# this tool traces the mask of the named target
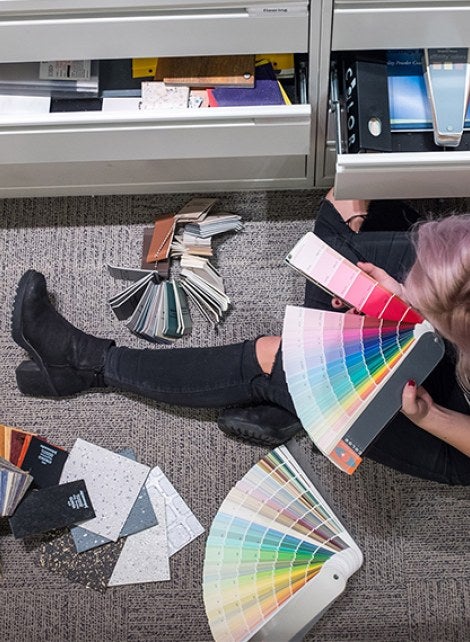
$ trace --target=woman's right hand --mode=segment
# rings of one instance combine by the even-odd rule
[[[357,266],[363,271],[374,279],[383,287],[393,294],[398,296],[403,299],[405,299],[404,287],[384,270],[369,262],[358,262]]]

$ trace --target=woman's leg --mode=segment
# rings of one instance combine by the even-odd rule
[[[50,302],[44,276],[30,269],[19,281],[13,309],[12,330],[13,339],[30,354],[31,360],[23,362],[16,370],[18,387],[25,395],[63,397],[110,384],[121,390],[143,395],[161,402],[183,406],[202,407],[216,407],[264,403],[270,396],[266,391],[271,380],[270,372],[276,359],[280,342],[280,337],[262,337],[258,340],[211,348],[177,349],[152,349],[136,350],[115,346],[113,341],[88,335],[73,326],[56,311]],[[248,438],[255,443],[271,446],[277,445],[291,436],[288,432],[280,439],[273,427],[267,432],[248,429],[233,432],[226,427],[225,432]],[[284,397],[292,410],[290,398],[285,388]],[[279,406],[278,413],[285,412]]]
[[[262,337],[257,340],[216,347],[201,348],[141,349],[132,349],[124,347],[111,347],[107,353],[104,366],[104,384],[126,391],[135,393],[157,401],[180,406],[201,407],[223,407],[240,404],[255,403],[261,399],[257,392],[259,387],[258,382],[268,379],[280,341],[279,337]]]
[[[25,393],[60,397],[87,390],[96,386],[110,385],[171,404],[204,407],[221,407],[233,404],[261,401],[262,397],[256,397],[257,380],[268,378],[279,344],[279,339],[263,337],[259,346],[253,341],[212,348],[168,349],[148,349],[138,350],[115,346],[113,341],[88,335],[72,325],[56,311],[50,301],[44,276],[30,269],[23,276],[18,285],[12,316],[12,334],[15,341],[28,352],[32,360],[26,369],[16,369],[19,388]]]

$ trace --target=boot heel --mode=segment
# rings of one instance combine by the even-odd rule
[[[19,390],[25,395],[50,397],[58,395],[51,389],[48,382],[39,368],[34,361],[28,360],[24,360],[16,369],[16,379]]]

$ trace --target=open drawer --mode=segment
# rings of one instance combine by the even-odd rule
[[[240,188],[244,185],[263,188],[274,186],[304,187],[307,176],[307,161],[311,145],[311,105],[293,105],[231,108],[226,107],[140,112],[90,112],[50,113],[36,116],[4,117],[0,125],[0,197],[137,192],[209,189]]]
[[[55,113],[33,116],[4,116],[0,124],[0,164],[53,163],[133,160],[236,157],[241,156],[274,156],[307,155],[310,149],[311,105],[254,107],[223,107],[194,110],[162,110],[150,112],[85,112]]]
[[[432,131],[403,132],[391,130],[389,149],[394,151],[369,151],[380,147],[361,148],[356,154],[352,152],[351,140],[353,115],[350,107],[352,99],[346,97],[347,89],[342,89],[333,65],[332,70],[328,132],[326,139],[324,162],[326,171],[331,171],[334,162],[334,185],[336,198],[359,198],[364,199],[466,197],[470,195],[469,169],[470,165],[470,132],[464,132],[460,148],[439,147],[434,143]],[[374,105],[377,110],[376,102],[374,98],[369,103]]]
[[[210,52],[225,54],[265,52],[307,52],[309,35],[308,0],[274,0],[267,4],[264,0],[178,0],[172,3],[153,0],[70,0],[0,0],[0,62],[13,62],[32,60],[70,60],[161,56],[206,55]]]
[[[401,48],[408,49],[418,46],[425,47],[464,47],[469,45],[470,19],[470,4],[465,0],[404,0],[334,0],[331,50],[336,51],[363,49]]]

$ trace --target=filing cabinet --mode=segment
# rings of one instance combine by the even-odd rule
[[[0,123],[0,197],[85,194],[218,190],[249,188],[292,188],[312,186],[318,75],[318,47],[322,28],[320,0],[273,0],[268,3],[257,0],[179,0],[175,3],[143,0],[133,3],[123,0],[44,0],[39,4],[31,0],[3,0],[0,4],[0,61],[5,62],[203,55],[276,52],[303,53],[308,60],[308,95],[302,104],[145,111],[48,113],[44,114],[3,114]]]
[[[415,0],[404,2],[394,0],[366,1],[337,0],[325,8],[325,14],[331,21],[331,40],[328,47],[324,41],[321,48],[318,121],[317,127],[316,184],[326,186],[334,182],[336,197],[341,198],[409,198],[462,197],[470,195],[470,152],[464,147],[450,150],[446,148],[430,151],[408,151],[348,153],[345,143],[344,118],[340,108],[341,99],[332,88],[331,59],[346,52],[424,48],[433,47],[468,47],[470,43],[470,4],[458,1],[442,0],[432,3]]]

